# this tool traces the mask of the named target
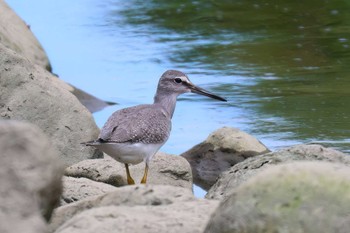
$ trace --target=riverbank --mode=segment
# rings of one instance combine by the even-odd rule
[[[1,183],[0,192],[0,232],[56,232],[152,232],[256,232],[277,231],[283,228],[285,232],[347,232],[350,226],[349,211],[350,195],[349,156],[338,151],[318,145],[299,145],[272,152],[253,136],[234,128],[224,127],[210,134],[206,140],[178,156],[158,153],[152,162],[149,177],[149,185],[126,186],[123,166],[96,150],[82,146],[80,143],[97,137],[99,130],[91,114],[72,92],[72,88],[47,70],[49,62],[36,41],[8,43],[2,41],[14,41],[5,30],[0,32],[1,38],[8,38],[0,40],[0,149],[1,153],[0,174]],[[24,31],[14,36],[25,40],[31,33],[27,25],[18,19],[9,18],[0,28],[17,28]],[[40,61],[21,50],[21,46],[36,47],[42,55]],[[205,199],[193,197],[192,184],[196,184],[208,191]],[[142,176],[143,164],[132,167],[131,172],[138,178]],[[1,20],[5,19],[6,12],[1,12]],[[1,10],[7,9],[0,4]]]

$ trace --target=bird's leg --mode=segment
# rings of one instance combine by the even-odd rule
[[[149,169],[147,161],[146,164],[143,177],[141,181],[141,184],[146,184],[147,177],[148,171],[148,167]]]
[[[129,165],[125,163],[126,172],[127,176],[127,181],[129,185],[135,184],[134,180],[133,179],[130,174],[129,167]]]

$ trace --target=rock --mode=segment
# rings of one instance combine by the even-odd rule
[[[213,215],[204,232],[208,233],[227,232],[245,232],[249,233],[276,232],[292,233],[296,232],[315,233],[322,232],[333,233],[349,233],[350,225],[350,168],[341,164],[316,161],[305,161],[286,164],[271,166],[258,174],[245,183],[240,186],[229,196],[223,201]]]
[[[51,66],[48,58],[45,52],[40,44],[31,31],[29,26],[18,17],[6,3],[2,0],[0,0],[0,43],[22,55],[31,61],[32,63],[37,64],[46,70],[51,71]]]
[[[54,231],[64,223],[70,219],[75,215],[88,209],[114,205],[115,206],[123,205],[124,206],[156,205],[167,205],[176,202],[194,201],[195,199],[191,191],[180,187],[169,186],[139,185],[132,185],[119,188],[113,192],[107,193],[105,195],[101,195],[97,197],[92,197],[60,207],[56,209],[50,223],[50,232]]]
[[[135,232],[151,233],[158,232],[176,233],[180,232],[185,233],[202,233],[209,218],[211,212],[217,207],[217,203],[209,202],[205,199],[200,201],[192,202],[178,203],[162,206],[136,206],[132,207],[118,206],[109,206],[97,208],[85,211],[75,216],[56,231],[56,233],[90,233],[97,232],[101,233],[118,232],[124,233]]]
[[[240,162],[249,157],[269,152],[269,150],[258,140],[250,135],[235,128],[223,127],[214,132],[203,142],[195,146],[191,149],[180,155],[187,159],[191,166],[193,174],[193,182],[197,185],[207,191],[216,181],[220,174],[239,162]]]
[[[16,232],[46,232],[46,226],[44,218],[49,219],[54,207],[58,204],[61,191],[61,179],[63,172],[63,166],[60,166],[60,162],[55,152],[52,148],[46,136],[35,126],[25,123],[7,120],[0,120],[0,184],[0,232],[7,233]]]
[[[60,207],[56,210],[51,222],[50,227],[51,232],[92,232],[97,230],[100,232],[142,232],[162,232],[202,232],[210,216],[218,205],[218,201],[208,200],[196,200],[189,189],[171,186],[155,185],[133,185],[119,188],[115,191],[98,197],[85,199],[85,200]]]
[[[101,157],[102,153],[92,148],[80,145],[80,142],[88,141],[97,137],[99,133],[99,131],[89,111],[79,103],[75,96],[68,91],[69,87],[62,81],[53,76],[52,74],[32,64],[26,59],[20,56],[11,50],[4,47],[0,44],[0,75],[1,79],[0,86],[0,117],[4,119],[10,119],[26,121],[33,123],[43,130],[45,134],[49,136],[53,145],[58,151],[61,159],[65,165],[70,165],[85,159]]]
[[[63,205],[78,201],[86,198],[89,197],[101,195],[110,192],[114,191],[118,188],[104,183],[93,181],[89,179],[84,178],[80,178],[66,177],[66,175],[63,179],[63,191],[61,199],[61,205]]]
[[[179,156],[173,155],[169,155],[164,153],[158,152],[151,161],[148,176],[147,183],[151,184],[170,185],[189,188],[188,189],[192,190],[192,175],[190,166],[186,160]],[[119,187],[120,186],[127,185],[125,168],[124,164],[118,162],[105,154],[105,159],[91,160],[86,160],[68,167],[64,173],[68,176],[77,177],[82,177],[109,184]],[[130,172],[136,183],[141,181],[144,172],[145,164],[141,163],[130,167]]]
[[[34,64],[36,64],[47,70],[51,72],[52,70],[48,57],[41,45],[31,31],[30,26],[25,23],[3,0],[0,0],[0,43],[6,47],[14,51],[30,60]],[[110,105],[114,105],[116,103],[101,100],[71,85],[71,91],[79,100],[90,112],[96,112]]]
[[[232,167],[227,171],[221,174],[217,181],[207,193],[206,198],[213,199],[221,199],[225,197],[242,183],[262,170],[269,168],[275,164],[301,160],[320,160],[339,163],[350,164],[350,157],[340,152],[330,148],[326,148],[320,145],[298,145],[266,154],[256,156],[245,160]]]

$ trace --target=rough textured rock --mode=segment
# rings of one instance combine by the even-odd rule
[[[84,200],[60,207],[56,210],[51,222],[50,227],[51,232],[92,232],[98,230],[100,232],[142,232],[173,232],[179,231],[184,232],[202,232],[210,216],[218,205],[218,201],[208,200],[196,200],[189,189],[171,186],[153,185],[134,185],[119,188],[114,192],[93,198],[88,198]]]
[[[239,162],[240,162],[249,157],[269,152],[269,151],[260,141],[248,134],[235,128],[223,127],[210,134],[207,139],[181,155],[188,160],[192,168],[193,178],[194,183],[205,190],[208,190],[216,181],[220,174]]]
[[[318,145],[297,145],[274,152],[256,156],[239,163],[232,167],[227,171],[221,174],[217,181],[207,193],[206,198],[215,199],[221,199],[225,197],[242,183],[262,170],[266,169],[275,164],[301,160],[320,160],[332,162],[337,162],[346,164],[350,164],[350,157],[336,150]]]
[[[70,165],[85,159],[92,158],[101,157],[103,154],[92,148],[83,146],[78,143],[90,140],[98,136],[99,131],[89,111],[79,103],[75,96],[70,93],[66,84],[38,66],[34,65],[24,58],[0,44],[0,75],[1,79],[0,86],[0,117],[4,119],[11,119],[28,121],[40,127],[50,138],[53,145],[57,148],[60,158],[66,165]]]
[[[56,231],[56,233],[92,233],[97,231],[101,233],[118,232],[124,233],[134,232],[153,233],[158,232],[179,233],[177,232],[188,233],[202,233],[208,220],[210,215],[217,206],[217,203],[205,200],[190,202],[178,203],[162,206],[136,206],[132,207],[118,206],[109,206],[97,208],[85,211],[75,216]]]
[[[89,179],[84,178],[80,178],[66,177],[66,175],[63,179],[63,192],[61,198],[61,205],[63,205],[78,201],[86,198],[89,197],[101,195],[110,192],[114,191],[118,188],[104,183],[93,181]]]
[[[36,127],[29,124],[7,120],[0,120],[0,206],[0,232],[4,233],[17,232],[46,232],[46,227],[44,218],[49,219],[53,209],[57,203],[58,204],[61,191],[61,179],[63,172],[63,166],[61,166],[57,156],[45,135]]]
[[[88,209],[106,206],[117,206],[121,205],[126,206],[155,205],[155,206],[164,205],[168,205],[177,202],[194,201],[195,199],[191,191],[187,189],[172,186],[136,185],[120,187],[115,191],[96,197],[92,197],[57,208],[55,211],[50,224],[50,231],[53,232],[65,222],[72,218],[75,215]]]
[[[160,152],[158,152],[151,161],[148,176],[147,183],[151,184],[170,185],[189,188],[188,189],[192,190],[192,175],[190,166],[186,160],[179,156],[170,155]],[[109,184],[119,187],[120,186],[127,185],[126,177],[125,166],[105,154],[105,159],[86,160],[68,167],[65,173],[67,176],[78,177],[85,177],[99,182],[103,182]],[[140,182],[144,172],[145,164],[141,163],[130,167],[130,172],[136,183]]]
[[[268,232],[277,232],[292,233],[296,232],[305,233],[317,233],[321,232],[334,233],[345,233],[349,232],[350,226],[350,168],[341,164],[316,161],[312,162],[308,161],[271,166],[269,169],[265,170],[237,188],[237,190],[223,201],[213,215],[205,231],[206,233],[229,232],[263,233]]]
[[[37,64],[43,68],[51,72],[51,67],[47,55],[38,41],[30,30],[30,27],[19,18],[9,7],[3,0],[0,0],[0,43],[9,48],[29,59],[32,63]]]

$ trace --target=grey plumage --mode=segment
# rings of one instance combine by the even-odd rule
[[[133,107],[122,109],[113,113],[101,130],[99,138],[107,142],[123,143],[125,142],[134,143],[139,142],[147,144],[152,143],[164,143],[168,139],[171,128],[171,119],[166,115],[162,109],[154,105],[139,105]]]

